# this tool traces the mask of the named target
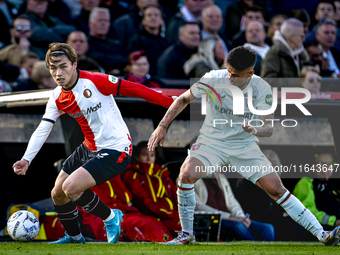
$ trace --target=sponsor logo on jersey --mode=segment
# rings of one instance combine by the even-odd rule
[[[216,94],[217,97],[222,107],[222,102],[220,97],[214,88],[207,84],[201,82],[197,82],[197,83],[202,85],[206,87]],[[209,91],[208,90],[203,88],[198,88],[201,90],[202,90],[208,94],[214,102],[214,103],[217,107],[217,104],[213,94]]]
[[[90,107],[85,110],[87,111],[83,110],[81,112],[69,113],[67,114],[70,116],[74,118],[78,118],[95,112],[102,107],[102,105],[100,101],[95,107]]]
[[[109,75],[108,77],[109,81],[113,83],[114,84],[116,84],[118,82],[118,78],[112,75]]]
[[[84,97],[89,98],[92,96],[92,91],[88,89],[85,89],[83,93]]]
[[[271,106],[272,106],[273,98],[271,94],[267,94],[265,98],[265,103]]]

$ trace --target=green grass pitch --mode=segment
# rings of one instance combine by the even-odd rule
[[[98,243],[77,244],[59,245],[50,245],[45,242],[0,242],[0,255],[7,255],[26,254],[38,255],[42,254],[47,255],[80,255],[97,254],[104,255],[108,254],[137,255],[174,255],[178,254],[183,255],[193,254],[195,255],[206,254],[237,255],[242,254],[246,255],[261,254],[265,255],[276,254],[284,255],[285,254],[298,255],[302,254],[317,255],[340,254],[340,247],[325,247],[323,244],[315,242],[308,242],[304,243],[298,242],[260,242],[238,241],[237,242],[201,243],[195,245],[175,246],[169,246],[157,243],[120,243],[116,244]]]

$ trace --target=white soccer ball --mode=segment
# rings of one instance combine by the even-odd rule
[[[7,226],[8,232],[10,236],[13,240],[20,241],[29,241],[35,238],[38,234],[40,227],[39,221],[35,215],[31,212],[25,210],[21,210],[12,214],[9,219],[7,223]]]

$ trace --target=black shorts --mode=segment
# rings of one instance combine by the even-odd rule
[[[76,170],[80,167],[84,168],[89,172],[96,182],[96,185],[100,185],[106,181],[111,179],[124,172],[130,161],[131,157],[124,152],[120,152],[115,150],[103,149],[97,152],[93,152],[86,147],[86,146],[82,144],[76,148],[76,150],[64,161],[62,170],[68,174],[70,174]]]

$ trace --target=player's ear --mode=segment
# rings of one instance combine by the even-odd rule
[[[74,62],[73,65],[73,66],[74,71],[77,67],[77,62]]]
[[[255,72],[252,68],[250,71],[249,69],[248,76],[249,77],[251,77]]]

